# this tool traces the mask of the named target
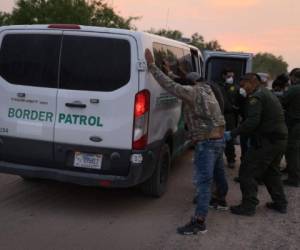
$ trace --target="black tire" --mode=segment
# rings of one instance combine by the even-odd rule
[[[168,179],[170,170],[171,160],[170,150],[168,145],[164,144],[161,149],[157,165],[153,174],[146,182],[141,185],[142,192],[147,195],[155,197],[160,197],[166,192]]]

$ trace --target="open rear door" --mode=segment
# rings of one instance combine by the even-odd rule
[[[205,77],[208,81],[217,82],[222,81],[221,76],[223,69],[228,68],[234,72],[236,76],[235,80],[237,85],[241,76],[247,73],[252,71],[252,54],[248,53],[227,52],[211,51],[204,51],[204,61],[205,59],[204,67],[204,71]]]

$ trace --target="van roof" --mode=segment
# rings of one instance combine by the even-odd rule
[[[252,53],[238,52],[230,52],[224,51],[226,52],[220,51],[214,51],[208,50],[204,50],[204,55],[209,56],[224,56],[228,57],[233,56],[233,57],[240,56],[252,57],[253,55]]]
[[[75,31],[81,32],[79,31],[92,32],[113,33],[117,34],[126,35],[130,35],[136,37],[151,37],[155,40],[160,39],[158,40],[169,42],[180,44],[184,46],[188,46],[193,47],[183,42],[182,42],[164,37],[157,35],[145,32],[131,30],[115,28],[111,28],[94,26],[88,26],[72,24],[48,24],[44,25],[16,25],[4,26],[0,27],[0,32],[3,30],[29,30],[27,29],[34,30],[46,29],[65,30],[72,31],[77,32]]]

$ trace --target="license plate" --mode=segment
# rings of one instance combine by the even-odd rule
[[[102,162],[102,158],[103,158],[101,154],[92,154],[77,152],[75,152],[74,159],[74,166],[77,167],[93,169],[101,169]]]

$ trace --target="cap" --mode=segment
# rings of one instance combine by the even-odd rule
[[[192,82],[196,82],[200,80],[201,80],[201,75],[199,73],[195,72],[191,72],[187,74],[186,77],[187,80]]]
[[[259,82],[261,82],[261,78],[258,74],[254,73],[247,73],[241,77],[240,80],[241,81],[251,81],[255,79]]]

